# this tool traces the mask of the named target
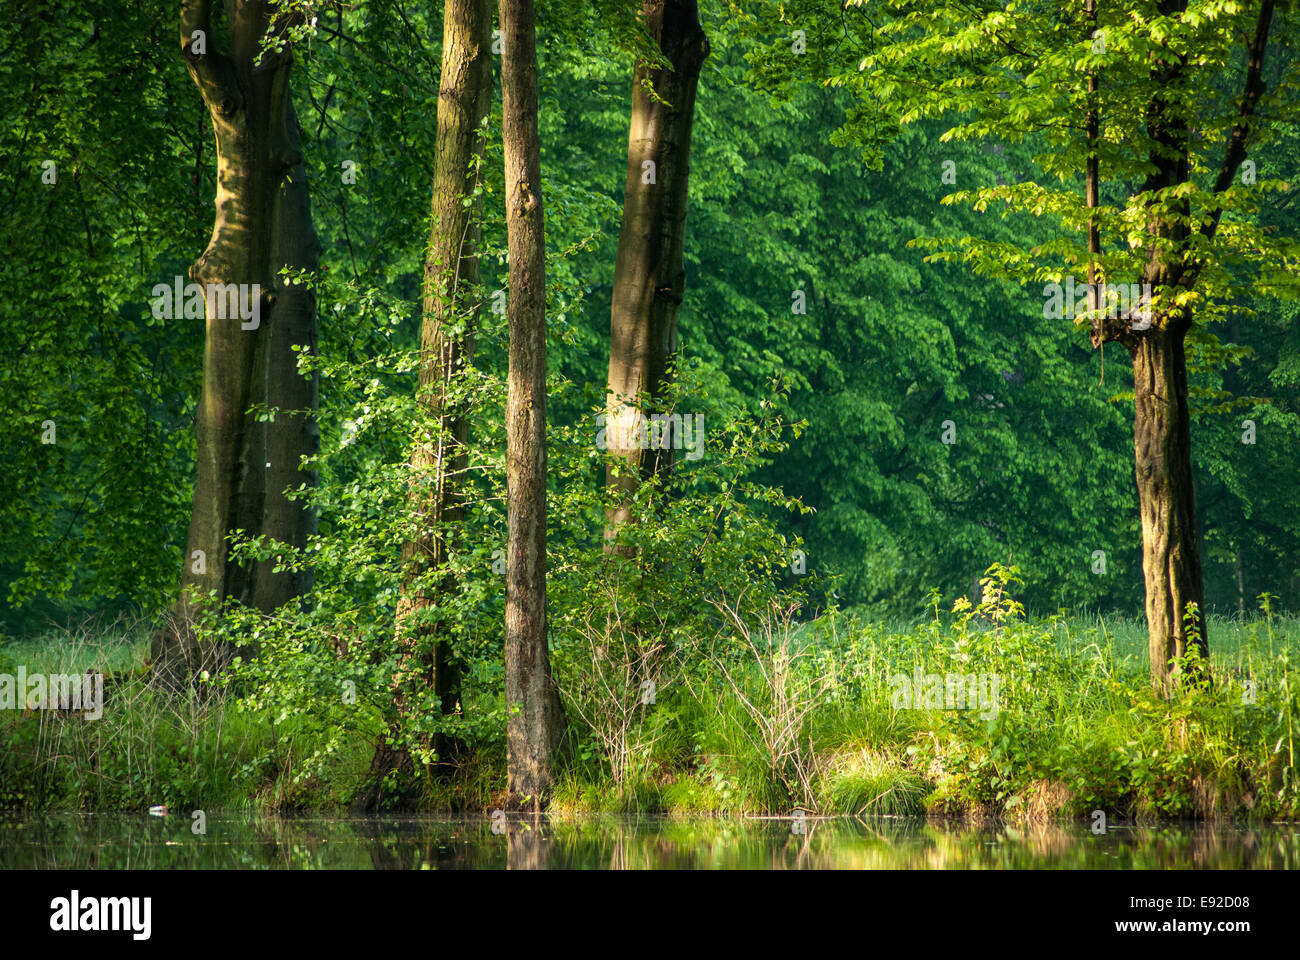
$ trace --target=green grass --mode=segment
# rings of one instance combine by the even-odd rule
[[[148,655],[148,634],[141,624],[129,619],[122,619],[105,624],[92,620],[68,630],[56,630],[33,638],[5,640],[0,637],[0,663],[7,661],[15,665],[23,664],[29,672],[54,673],[80,673],[90,669],[98,669],[111,674],[125,673],[143,668]]]

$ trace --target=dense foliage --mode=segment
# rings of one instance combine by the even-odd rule
[[[966,29],[962,4],[798,2],[700,11],[712,48],[701,73],[691,155],[681,347],[665,409],[699,425],[701,446],[637,488],[620,544],[605,543],[606,458],[600,443],[633,61],[645,44],[625,9],[567,1],[540,10],[541,133],[547,232],[549,644],[569,726],[558,807],[752,811],[800,805],[839,813],[992,812],[1081,815],[1099,807],[1140,816],[1293,815],[1296,622],[1300,596],[1300,323],[1294,298],[1295,177],[1300,149],[1294,126],[1272,130],[1253,157],[1259,180],[1230,200],[1228,239],[1190,345],[1195,474],[1208,610],[1228,638],[1214,663],[1229,679],[1191,686],[1173,705],[1148,691],[1133,619],[1143,615],[1142,545],[1134,480],[1133,377],[1115,347],[1093,349],[1085,330],[1048,315],[1039,291],[1049,261],[1078,265],[1082,153],[1050,119],[1080,108],[1049,81],[1077,70],[1045,4],[1029,4],[1017,29],[1041,42],[1041,75],[968,94],[951,45],[992,76],[1001,37]],[[280,5],[312,16],[296,33],[294,91],[322,256],[319,274],[299,278],[318,298],[321,379],[319,485],[303,492],[320,524],[303,550],[243,537],[239,555],[315,570],[311,595],[272,613],[231,605],[211,609],[196,630],[238,651],[230,668],[176,699],[144,683],[144,636],[170,613],[185,556],[203,347],[202,320],[155,318],[149,290],[184,274],[206,244],[215,189],[210,124],[178,51],[175,2],[30,0],[0,28],[0,412],[10,429],[0,471],[0,674],[22,663],[108,670],[115,709],[103,729],[0,717],[0,806],[260,803],[281,808],[353,803],[379,744],[411,752],[419,770],[379,771],[393,794],[440,806],[487,806],[504,788],[506,237],[498,97],[479,159],[483,249],[473,365],[446,394],[467,412],[463,513],[441,531],[455,544],[444,564],[414,580],[401,552],[417,533],[409,507],[413,446],[438,437],[418,399],[424,261],[440,76],[441,10],[386,1]],[[896,705],[895,677],[913,672],[1001,677],[1000,709],[990,714]],[[455,703],[404,671],[435,642],[401,645],[398,606],[411,589],[443,591],[420,623],[450,650]],[[1226,33],[1185,95],[1225,101]],[[1143,144],[1114,134],[1103,162],[1136,180]],[[1105,229],[1118,236],[1137,216],[1118,187],[1105,198]],[[1144,41],[1139,28],[1108,19],[1111,65]],[[1106,103],[1116,111],[1145,77],[1111,72]],[[1289,76],[1296,24],[1290,17],[1276,70]],[[866,16],[890,15],[887,47]]]
[[[1052,228],[1026,215],[1003,220],[939,201],[954,190],[1006,190],[1029,178],[1033,143],[940,143],[941,126],[920,124],[889,145],[875,170],[827,136],[858,108],[840,88],[800,89],[778,102],[750,87],[747,58],[763,47],[713,17],[694,142],[682,346],[708,394],[756,405],[774,373],[789,383],[786,417],[808,421],[805,433],[761,475],[814,509],[810,514],[774,518],[786,533],[804,538],[809,566],[836,577],[839,602],[892,613],[917,612],[926,589],[966,590],[990,559],[1012,560],[1025,569],[1030,609],[1094,607],[1137,613],[1141,599],[1124,363],[1105,364],[1080,333],[1043,317],[1036,291],[973,274],[960,264],[926,263],[913,238],[980,234],[988,243],[1048,242]],[[213,182],[197,101],[171,42],[171,5],[146,2],[127,20],[110,3],[70,19],[39,2],[3,28],[7,192],[0,320],[6,327],[3,401],[14,439],[0,458],[5,490],[1,527],[6,628],[21,633],[66,614],[117,604],[155,610],[170,596],[187,518],[200,329],[191,321],[153,321],[148,308],[151,285],[182,273],[201,246]],[[323,18],[295,73],[326,274],[336,286],[321,300],[324,363],[413,345],[434,119],[427,105],[437,86],[438,17],[367,4]],[[1298,540],[1295,475],[1297,333],[1294,306],[1253,293],[1237,300],[1252,319],[1213,323],[1197,369],[1198,467],[1210,603],[1226,612],[1266,589],[1296,603]],[[542,24],[543,137],[550,215],[553,364],[581,389],[555,408],[559,422],[585,416],[603,373],[630,59],[597,31],[575,47],[567,23]],[[323,390],[325,448],[338,443],[354,394],[341,382]],[[1293,132],[1258,159],[1261,180],[1290,177],[1296,156]],[[502,243],[498,161],[484,161],[489,236]],[[1270,194],[1261,209],[1265,224],[1295,233],[1291,195]],[[485,366],[502,362],[500,336],[482,341]],[[484,286],[500,288],[505,266],[496,259]],[[76,69],[55,69],[51,59],[75,50]],[[1241,443],[1243,419],[1256,422],[1256,444]],[[57,183],[42,183],[45,159],[55,162]],[[54,421],[57,443],[42,443],[44,421]],[[1094,573],[1094,550],[1106,551],[1105,575]],[[945,182],[945,160],[955,161],[956,183]],[[951,419],[957,442],[942,442]]]

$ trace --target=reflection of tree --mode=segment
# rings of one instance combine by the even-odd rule
[[[513,870],[541,870],[550,868],[551,840],[543,833],[543,827],[548,825],[545,817],[539,814],[535,814],[529,817],[509,821],[507,831],[508,847],[507,868]]]
[[[610,870],[620,870],[628,868],[628,857],[627,840],[623,829],[619,826],[611,839],[611,850],[608,862]]]
[[[394,842],[398,839],[412,841],[414,837],[394,837],[394,829],[400,829],[400,825],[392,824],[387,825],[379,818],[366,818],[354,823],[353,828],[369,854],[370,863],[373,869],[392,869],[409,870],[415,868],[415,842]]]

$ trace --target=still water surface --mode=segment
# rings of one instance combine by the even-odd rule
[[[490,818],[449,820],[424,817],[329,818],[209,814],[204,835],[194,835],[189,814],[167,816],[66,814],[0,819],[0,868],[205,869],[501,869],[505,868],[598,869],[941,869],[948,868],[1151,869],[1172,868],[1289,869],[1300,867],[1300,824],[1241,826],[1172,825],[1114,828],[1099,837],[1085,826],[989,824],[974,826],[909,819],[808,819],[801,834],[792,830],[792,820],[613,818],[497,822],[495,833]]]

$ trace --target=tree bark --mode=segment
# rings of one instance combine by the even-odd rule
[[[301,468],[302,457],[315,457],[319,452],[319,373],[313,369],[306,377],[297,372],[299,355],[315,357],[318,351],[318,323],[315,290],[306,284],[291,284],[276,278],[273,322],[270,327],[265,382],[265,403],[280,412],[266,426],[266,488],[261,533],[297,549],[305,548],[309,537],[317,531],[315,511],[301,499],[289,499],[284,491],[305,484],[314,488],[318,479],[317,470]],[[273,264],[313,273],[319,268],[320,244],[313,225],[298,121],[291,101],[286,104],[287,159],[294,164],[280,184],[275,211]],[[260,561],[254,604],[267,612],[306,594],[313,584],[311,567],[274,573],[275,560]]]
[[[678,317],[685,286],[683,256],[689,173],[689,156],[698,78],[710,45],[699,23],[696,0],[643,0],[642,13],[648,31],[670,66],[661,68],[640,61],[634,71],[623,216],[616,261],[611,310],[611,339],[607,389],[606,428],[609,449],[621,462],[608,466],[606,484],[620,492],[619,500],[606,513],[607,550],[613,550],[618,529],[629,520],[629,501],[641,480],[672,466],[674,437],[661,449],[649,450],[625,441],[635,435],[635,422],[646,413],[640,395],[647,395],[652,408],[664,393],[669,365],[678,348]]]
[[[316,347],[315,303],[307,291],[281,289],[275,276],[282,265],[314,268],[320,250],[312,225],[297,124],[290,99],[291,49],[267,54],[255,64],[272,12],[267,1],[228,5],[228,52],[219,52],[211,24],[211,0],[182,0],[180,37],[186,64],[211,118],[216,142],[218,183],[214,229],[207,248],[189,271],[190,280],[205,286],[206,326],[202,390],[196,417],[197,472],[181,590],[173,628],[156,632],[151,644],[155,675],[167,685],[184,684],[196,671],[219,669],[231,651],[200,646],[188,625],[210,597],[235,600],[267,610],[303,588],[303,577],[273,575],[255,565],[232,563],[226,538],[232,531],[271,532],[287,543],[302,544],[313,524],[311,511],[280,496],[281,485],[312,478],[296,473],[299,456],[315,451],[314,417],[286,416],[269,426],[247,412],[253,402],[281,402],[314,411],[317,384],[283,368],[291,342]],[[245,285],[239,301],[257,285],[257,311],[253,317],[231,316],[229,298],[209,285]],[[288,302],[272,323],[271,313],[282,297]]]
[[[488,0],[447,0],[445,8],[435,165],[432,188],[430,233],[424,268],[419,403],[423,416],[410,461],[412,471],[411,514],[420,526],[417,535],[403,547],[402,558],[406,573],[396,615],[396,632],[403,654],[395,681],[398,722],[413,718],[416,707],[408,699],[409,684],[435,691],[443,715],[453,713],[459,694],[458,674],[436,625],[428,620],[438,597],[456,589],[455,581],[442,569],[448,558],[448,526],[461,520],[462,506],[456,487],[468,464],[465,446],[469,435],[466,414],[448,393],[472,361],[477,303],[480,202],[466,206],[478,183],[476,156],[483,154],[482,122],[491,110],[491,8]],[[397,756],[404,751],[381,742],[370,776],[375,788],[392,769],[415,769],[414,758]],[[448,738],[438,737],[426,745],[441,758],[454,746]]]
[[[1137,341],[1132,350],[1134,381],[1134,426],[1136,473],[1143,541],[1143,565],[1153,686],[1167,697],[1172,693],[1177,679],[1170,660],[1185,656],[1193,645],[1205,657],[1209,653],[1204,621],[1204,589],[1197,531],[1184,341],[1185,331],[1180,324],[1168,324],[1175,329],[1155,327]],[[1185,620],[1189,604],[1194,604],[1197,615],[1189,625]]]
[[[552,760],[561,736],[563,721],[548,656],[546,606],[546,362],[544,217],[541,180],[534,6],[532,0],[499,0],[502,47],[503,132],[509,272],[508,324],[507,473],[508,525],[505,632],[505,681],[508,716],[507,732],[508,804],[513,808],[539,810],[549,797],[553,781]]]

